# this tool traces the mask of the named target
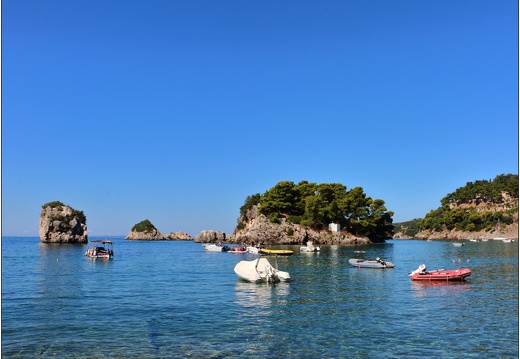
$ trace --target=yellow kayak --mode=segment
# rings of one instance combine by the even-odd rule
[[[285,256],[289,256],[293,254],[293,252],[292,250],[274,249],[268,249],[262,248],[258,251],[262,254],[277,255]]]

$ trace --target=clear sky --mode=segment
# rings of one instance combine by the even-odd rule
[[[163,233],[183,231],[195,237],[201,230],[209,229],[233,233],[241,207],[248,195],[263,193],[282,180],[344,184],[349,189],[360,185],[368,196],[384,200],[396,223],[417,218],[440,206],[440,198],[473,180],[492,179],[500,173],[518,173],[518,4],[517,0],[358,1],[224,0],[220,1],[2,0],[2,235],[37,235],[42,204],[58,200],[86,213],[89,235],[126,235],[133,225],[147,218]]]

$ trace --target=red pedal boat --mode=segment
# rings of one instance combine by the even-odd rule
[[[467,277],[471,276],[471,270],[468,268],[462,268],[454,270],[449,270],[441,269],[430,271],[426,271],[426,266],[423,264],[421,264],[418,269],[414,271],[409,274],[412,280],[421,281],[463,281]]]

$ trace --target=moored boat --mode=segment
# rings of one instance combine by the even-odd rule
[[[463,243],[452,243],[452,246],[459,247],[465,246],[465,244]]]
[[[259,254],[259,247],[257,246],[251,245],[253,246],[248,246],[247,248],[247,252],[250,253],[255,254]]]
[[[204,244],[205,251],[216,252],[226,252],[230,250],[231,249],[227,246],[223,246],[219,243],[213,243],[209,244]]]
[[[307,246],[301,246],[300,248],[300,252],[305,253],[311,253],[318,252],[321,250],[319,246],[317,247],[314,246],[312,241],[308,241],[306,245]]]
[[[289,256],[293,254],[293,251],[291,250],[279,249],[272,249],[260,248],[259,251],[260,254],[269,255]]]
[[[394,268],[394,264],[390,262],[386,262],[377,257],[376,260],[371,260],[359,259],[353,258],[348,260],[350,265],[355,267],[370,268],[377,268],[381,269],[390,268]]]
[[[290,276],[288,272],[278,270],[278,268],[273,267],[269,261],[264,257],[260,257],[250,261],[239,261],[234,268],[235,273],[242,279],[251,282],[257,283],[264,282],[273,283],[283,281],[290,281]]]
[[[87,250],[85,255],[89,258],[95,259],[98,258],[108,259],[112,259],[114,256],[113,248],[114,242],[107,240],[94,240],[90,242],[93,245]]]
[[[409,274],[412,280],[421,281],[462,281],[471,275],[471,270],[468,268],[462,268],[454,270],[439,269],[431,271],[426,271],[426,266],[422,263],[419,268]]]
[[[230,248],[228,252],[231,253],[247,253],[248,251],[246,246],[234,246]]]

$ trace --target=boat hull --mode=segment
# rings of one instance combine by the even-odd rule
[[[368,268],[383,269],[390,268],[394,268],[394,264],[392,262],[378,261],[371,261],[360,259],[349,259],[349,264],[354,267]]]
[[[241,261],[235,265],[234,271],[237,275],[239,277],[244,280],[255,283],[266,282],[273,282],[288,281],[290,280],[290,276],[288,272],[281,271],[273,267],[266,258],[262,257],[249,261]]]
[[[273,249],[268,249],[262,248],[259,250],[260,254],[269,255],[270,255],[289,256],[293,254],[293,251],[291,250]]]
[[[215,244],[206,244],[204,245],[205,251],[212,252],[225,252],[229,250],[229,247]]]
[[[113,246],[114,242],[107,240],[96,240],[92,241],[91,240],[92,246],[86,251],[85,255],[90,259],[113,259],[114,255]]]
[[[302,246],[301,248],[300,246],[300,252],[305,253],[316,253],[320,251],[320,249],[319,247],[311,248],[306,247]]]
[[[472,271],[468,268],[461,268],[456,270],[440,270],[415,273],[411,275],[411,279],[415,281],[461,281],[470,276]]]

